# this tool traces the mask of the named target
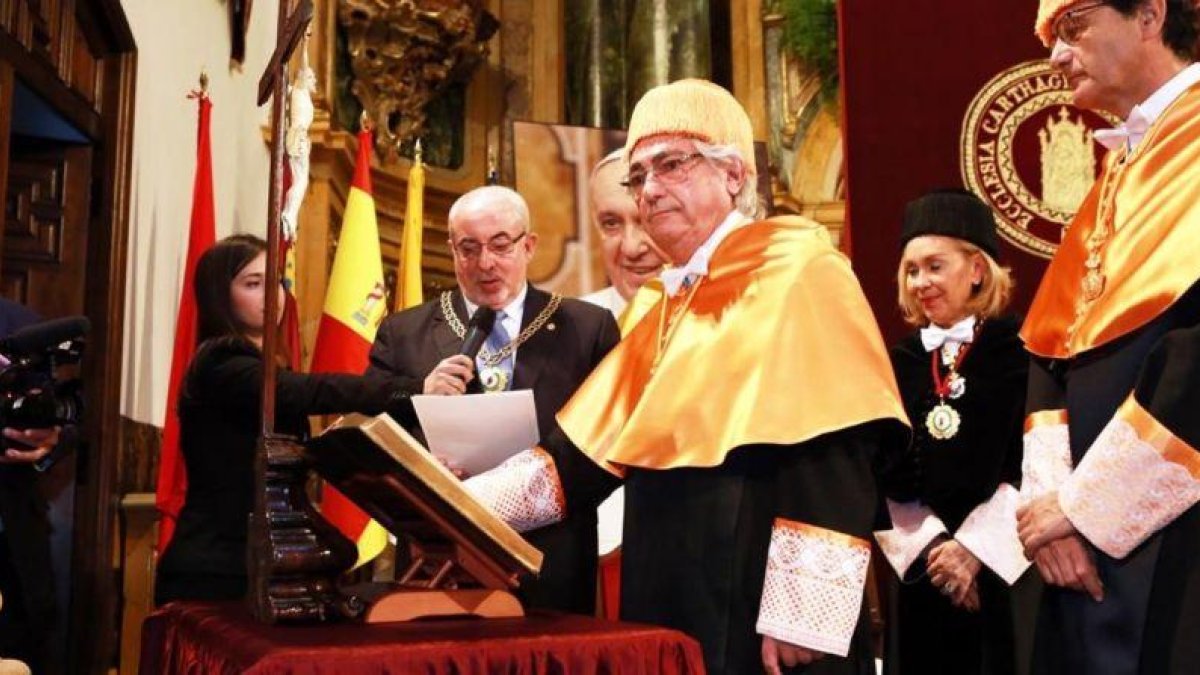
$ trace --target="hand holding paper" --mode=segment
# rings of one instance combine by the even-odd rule
[[[536,445],[538,441],[536,407],[531,389],[505,392],[456,396],[414,396],[412,400],[430,451],[437,456],[444,458],[449,465],[462,469],[469,475],[477,475],[492,468],[513,455]]]

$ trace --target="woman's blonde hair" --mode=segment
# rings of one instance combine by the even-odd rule
[[[1010,268],[1000,266],[993,258],[979,247],[967,241],[956,239],[958,250],[970,259],[977,255],[984,261],[983,279],[978,284],[974,284],[967,305],[967,313],[975,316],[982,320],[1000,316],[1006,309],[1011,299],[1015,283]],[[905,321],[914,326],[925,326],[928,322],[914,294],[908,287],[903,254],[897,272],[898,296],[898,305]]]

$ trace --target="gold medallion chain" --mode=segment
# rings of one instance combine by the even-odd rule
[[[668,317],[667,308],[672,299],[668,296],[664,295],[660,311],[660,321],[657,338],[657,348],[651,371],[656,369],[663,356],[666,347],[672,338],[680,322],[680,317],[688,309],[697,290],[705,278],[700,276],[690,287],[686,296],[683,301],[677,304]]]
[[[562,301],[562,295],[555,293],[551,297],[547,305],[527,327],[495,353],[490,352],[486,347],[480,350],[479,357],[484,366],[494,366],[509,358],[519,346],[530,338],[547,323]],[[448,324],[457,337],[463,339],[466,334],[466,329],[452,307],[452,291],[444,291],[440,296],[440,304],[443,315]]]

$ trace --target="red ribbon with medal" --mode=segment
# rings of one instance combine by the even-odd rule
[[[966,381],[958,371],[970,348],[971,343],[963,343],[954,357],[948,364],[948,374],[943,380],[938,362],[943,348],[935,349],[931,355],[931,372],[935,390],[940,402],[932,408],[925,418],[925,425],[932,438],[939,440],[947,440],[952,438],[958,433],[961,423],[961,417],[958,411],[947,403],[947,399],[954,400],[959,398],[965,393]]]

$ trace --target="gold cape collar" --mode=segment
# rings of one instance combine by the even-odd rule
[[[1030,353],[1052,358],[1072,358],[1135,331],[1160,315],[1200,279],[1200,202],[1196,195],[1200,180],[1200,84],[1194,85],[1178,98],[1151,127],[1132,155],[1121,164],[1122,153],[1107,154],[1102,174],[1085,199],[1044,276],[1020,333]],[[1103,247],[1100,272],[1105,278],[1104,290],[1092,303],[1085,300],[1081,287],[1086,270],[1087,240],[1097,226],[1102,188],[1105,180],[1117,181],[1111,188],[1113,230]]]
[[[730,234],[714,253],[709,272],[676,320],[657,367],[652,368],[665,321],[675,314],[673,305],[663,312],[658,303],[684,301],[664,299],[658,290],[658,299],[616,348],[608,355],[557,416],[562,429],[575,444],[602,467],[620,476],[628,466],[657,469],[718,466],[734,448],[754,444],[793,444],[873,420],[892,419],[907,423],[886,351],[872,313],[845,257],[831,245],[823,228],[805,219],[792,217],[750,223]]]

